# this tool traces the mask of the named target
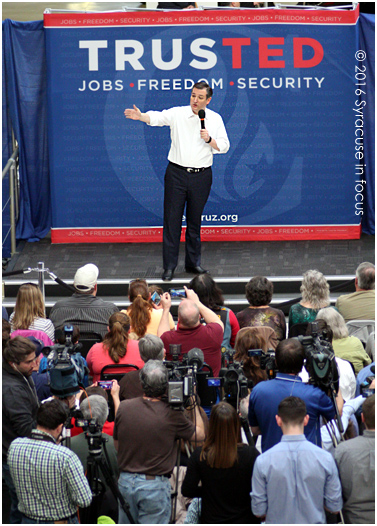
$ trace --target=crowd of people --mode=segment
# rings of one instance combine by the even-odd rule
[[[56,303],[46,319],[42,294],[36,285],[28,283],[19,287],[15,307],[8,320],[3,310],[2,418],[3,432],[3,478],[10,494],[10,523],[79,523],[100,516],[105,523],[169,523],[173,505],[175,523],[315,523],[338,522],[375,524],[374,446],[375,442],[374,352],[348,330],[348,320],[375,320],[374,264],[364,261],[356,270],[355,293],[339,296],[335,305],[331,305],[329,284],[321,272],[310,269],[303,274],[300,301],[291,305],[288,320],[281,309],[271,306],[274,284],[264,276],[255,276],[246,284],[245,295],[250,306],[238,313],[225,306],[222,291],[209,274],[198,274],[184,290],[175,323],[171,311],[171,294],[140,279],[131,281],[128,289],[129,307],[124,311],[97,296],[99,270],[92,262],[78,269],[74,277],[75,294]],[[76,364],[86,372],[83,382],[50,390],[50,358],[46,358],[53,344],[78,346],[81,334],[96,332],[100,338]],[[244,377],[248,385],[242,396],[227,399],[224,385],[216,390],[217,398],[207,407],[198,381],[184,397],[184,402],[174,405],[177,374],[190,358],[194,381],[206,369],[206,378],[226,377],[227,366],[236,372],[236,389]],[[316,380],[307,350],[319,343],[332,357],[333,384],[324,386]],[[113,475],[113,483],[100,473],[103,484],[99,496],[93,487],[93,444],[103,453]],[[104,366],[110,366],[110,385],[102,386]],[[270,375],[263,364],[267,355],[274,364]],[[72,324],[70,336],[63,328]]]

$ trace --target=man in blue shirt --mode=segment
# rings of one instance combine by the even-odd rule
[[[280,401],[289,396],[296,396],[304,400],[310,420],[305,428],[305,436],[311,442],[321,447],[320,424],[319,419],[321,415],[329,421],[335,417],[334,405],[328,396],[320,389],[312,385],[304,384],[298,374],[302,369],[305,357],[304,350],[300,342],[295,339],[288,339],[280,342],[276,349],[276,363],[279,372],[274,379],[258,383],[251,392],[249,403],[249,421],[254,437],[262,433],[262,451],[264,452],[279,442],[282,436],[282,432],[275,419]]]
[[[252,480],[252,489],[251,496],[253,513],[267,523],[276,524],[326,524],[325,509],[331,513],[338,513],[342,507],[342,491],[338,473],[335,462],[331,454],[312,444],[305,438],[304,429],[308,424],[309,420],[305,404],[300,398],[291,396],[280,402],[276,417],[276,422],[283,434],[281,442],[258,457],[254,465]]]

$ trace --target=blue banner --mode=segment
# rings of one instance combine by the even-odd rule
[[[355,56],[357,49],[358,11],[320,11],[255,10],[251,11],[205,11],[157,13],[46,14],[45,18],[48,83],[50,163],[53,223],[52,242],[160,241],[162,236],[163,184],[170,141],[170,129],[149,127],[142,123],[125,119],[123,112],[134,104],[143,111],[188,105],[193,82],[205,79],[215,91],[209,107],[223,117],[231,145],[228,154],[214,156],[212,191],[203,215],[202,240],[245,239],[333,239],[359,237],[363,208],[354,196],[359,192],[356,181],[363,179],[362,159],[355,158],[355,83],[355,67],[362,64]]]

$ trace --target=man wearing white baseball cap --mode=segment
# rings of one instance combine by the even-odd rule
[[[104,336],[108,331],[108,321],[111,315],[119,310],[115,304],[103,300],[97,296],[97,281],[99,273],[98,267],[91,262],[79,268],[76,272],[73,284],[76,292],[69,298],[58,301],[52,308],[49,316],[55,327],[59,327],[68,323],[70,323],[78,326],[81,332],[96,332]]]

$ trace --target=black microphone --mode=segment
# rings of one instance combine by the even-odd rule
[[[205,111],[202,109],[200,109],[198,113],[198,115],[201,121],[201,129],[205,129],[205,121],[204,123],[205,115]]]
[[[188,363],[189,365],[193,365],[194,367],[195,372],[201,368],[203,366],[204,362],[204,355],[202,350],[198,348],[194,348],[189,351],[187,355]]]

